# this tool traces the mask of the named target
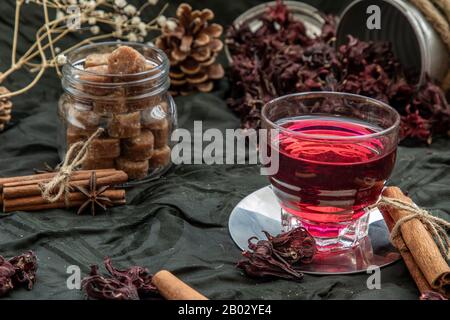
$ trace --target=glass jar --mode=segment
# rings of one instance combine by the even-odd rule
[[[169,62],[167,56],[159,49],[139,43],[113,42],[102,42],[81,47],[68,53],[67,62],[62,69],[62,84],[64,92],[59,101],[58,114],[60,118],[58,140],[60,157],[64,158],[67,150],[73,144],[87,139],[100,127],[104,128],[104,132],[90,144],[86,160],[82,163],[82,170],[114,168],[125,171],[131,180],[136,179],[151,178],[161,174],[171,166],[170,156],[171,152],[170,136],[177,123],[176,106],[168,90],[170,84],[169,77]],[[112,63],[121,70],[128,68],[138,61],[144,62],[145,57],[145,62],[137,73],[109,73],[112,68],[107,65]],[[108,58],[110,53],[122,46],[127,46],[130,51],[114,60]]]

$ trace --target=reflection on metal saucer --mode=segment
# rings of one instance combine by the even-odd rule
[[[368,236],[357,247],[350,250],[324,254],[320,253],[315,256],[313,262],[309,264],[300,265],[296,265],[296,268],[305,273],[310,274],[322,275],[333,274],[348,274],[364,272],[375,266],[382,267],[386,266],[400,259],[401,257],[397,250],[392,246],[389,240],[389,232],[387,227],[379,210],[375,209],[370,212]],[[229,231],[232,238],[237,245],[241,250],[248,250],[248,239],[254,235],[261,239],[265,239],[265,235],[261,232],[264,230],[274,235],[281,233],[281,216],[280,212],[281,208],[269,185],[252,193],[242,200],[233,210],[229,219]]]

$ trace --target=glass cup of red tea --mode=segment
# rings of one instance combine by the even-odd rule
[[[370,211],[380,198],[382,190],[394,167],[398,141],[400,116],[395,109],[380,101],[357,95],[333,92],[307,92],[280,97],[269,102],[262,108],[262,128],[266,129],[268,149],[271,161],[278,161],[278,170],[269,176],[272,188],[281,206],[282,230],[287,231],[299,226],[305,227],[316,239],[319,251],[324,252],[345,250],[357,246],[363,238],[367,236]],[[273,157],[276,152],[278,157]]]

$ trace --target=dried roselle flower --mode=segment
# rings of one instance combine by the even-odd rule
[[[281,256],[283,259],[292,264],[299,262],[305,264],[310,263],[317,251],[315,239],[311,235],[304,227],[298,227],[290,231],[274,236],[265,231],[263,231],[269,241],[272,243],[274,252]]]
[[[426,141],[430,144],[431,142],[431,134],[429,126],[429,122],[421,117],[418,110],[414,112],[409,112],[410,109],[408,105],[407,109],[407,115],[401,117],[400,132],[400,137],[403,139],[408,137],[415,138]]]
[[[340,46],[338,51],[340,55],[341,61],[347,73],[355,74],[360,72],[363,70],[363,66],[367,64],[364,53],[367,48],[369,48],[369,44],[365,42],[359,40],[349,35],[348,38],[348,43]]]
[[[411,103],[411,109],[419,112],[420,116],[428,121],[433,134],[439,134],[446,133],[449,127],[450,119],[450,106],[447,101],[443,92],[438,86],[429,81],[419,89],[415,95]]]
[[[35,254],[31,251],[23,254],[12,258],[7,260],[0,255],[0,297],[6,295],[10,291],[18,286],[25,286],[29,290],[31,290],[36,280],[37,263],[37,259]]]
[[[298,281],[303,278],[303,274],[294,267],[295,263],[310,263],[312,260],[317,250],[314,238],[308,233],[306,229],[299,227],[289,232],[283,233],[277,236],[271,236],[268,232],[263,231],[268,240],[260,240],[254,236],[248,240],[249,250],[242,253],[245,258],[237,263],[237,267],[244,270],[247,275],[260,278],[271,277],[275,277]]]
[[[91,266],[91,271],[89,276],[83,279],[82,284],[82,288],[86,293],[89,298],[99,300],[139,300],[139,296],[136,288],[131,282],[127,283],[112,277],[106,278],[99,274],[98,270],[98,266],[94,265],[95,266]]]
[[[338,59],[336,53],[334,49],[328,45],[322,42],[318,42],[305,49],[301,60],[309,69],[318,71],[322,68],[330,69],[336,72],[340,70],[341,64]]]
[[[434,291],[426,291],[420,296],[420,300],[448,300],[448,299],[439,293]]]
[[[361,90],[359,94],[372,97],[376,99],[384,102],[389,103],[387,94],[386,93],[390,84],[390,79],[384,71],[379,65],[375,64],[370,64],[365,66],[361,74]]]
[[[20,285],[24,286],[29,290],[31,290],[36,280],[36,274],[38,265],[37,264],[37,258],[33,251],[28,251],[28,252],[10,259],[9,262],[13,265],[15,269],[15,273],[12,279],[14,286]]]
[[[273,277],[299,281],[303,279],[303,274],[300,272],[292,268],[292,266],[274,253],[273,246],[270,241],[264,240],[258,240],[257,243],[252,243],[251,241],[257,238],[249,238],[249,248],[253,251],[245,251],[241,254],[246,258],[238,262],[237,267],[243,270],[249,277],[262,278]]]
[[[338,21],[335,16],[331,15],[325,15],[323,16],[324,20],[324,23],[322,27],[321,32],[320,38],[325,42],[330,44],[331,41],[333,44],[336,39],[337,21]]]
[[[158,292],[157,288],[152,284],[152,275],[147,268],[142,267],[138,266],[133,266],[125,270],[119,270],[113,267],[112,264],[111,258],[107,257],[104,262],[106,268],[111,275],[115,278],[124,283],[131,283],[136,289],[138,293],[139,297],[143,297],[154,294],[157,294]]]
[[[325,22],[320,36],[313,38],[308,34],[304,23],[296,19],[281,0],[276,5],[268,8],[265,15],[260,18],[262,24],[255,31],[245,24],[238,28],[230,27],[227,32],[226,40],[232,59],[230,71],[231,92],[227,103],[230,108],[240,116],[242,128],[261,128],[260,114],[263,105],[274,98],[291,93],[310,91],[333,91],[354,93],[380,100],[394,107],[401,115],[401,129],[403,138],[413,138],[430,143],[433,135],[446,134],[450,125],[450,107],[442,90],[429,79],[419,89],[415,85],[418,76],[411,74],[410,70],[403,69],[393,52],[390,44],[386,42],[365,42],[348,35],[347,43],[335,48],[337,18],[330,16],[324,16]]]
[[[10,291],[13,289],[12,277],[14,276],[15,272],[15,267],[9,262],[1,256],[0,257],[0,297],[4,296],[5,295]]]
[[[308,70],[300,70],[298,73],[298,81],[295,88],[299,91],[322,91],[323,89],[323,83],[320,78],[318,74],[316,72]]]
[[[98,266],[96,265],[91,266],[91,271],[89,276],[83,279],[82,286],[88,297],[92,299],[103,300],[136,300],[148,298],[158,294],[156,287],[152,283],[152,275],[146,267],[134,266],[124,270],[119,270],[113,267],[111,258],[107,257],[104,260],[105,267],[110,274],[110,277],[105,277],[100,274]]]
[[[267,10],[268,18],[269,18],[273,21],[277,22],[283,25],[289,20],[289,16],[290,14],[286,6],[282,1],[278,0],[277,0],[275,5],[273,6],[269,6]]]
[[[414,85],[407,83],[406,79],[401,78],[393,83],[389,86],[387,93],[389,99],[390,105],[396,109],[396,110],[402,114],[406,113],[405,112],[405,106],[409,104],[412,100],[411,98],[417,90]]]
[[[380,66],[383,70],[390,78],[394,78],[399,76],[403,76],[400,63],[396,58],[394,54],[392,49],[392,45],[388,42],[368,42],[368,47],[364,51],[364,56],[366,61],[370,64],[375,64]]]

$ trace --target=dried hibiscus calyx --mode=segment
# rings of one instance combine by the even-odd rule
[[[15,269],[14,266],[1,256],[0,257],[0,297],[5,295],[10,291],[13,289],[12,277],[13,277],[15,273]]]
[[[147,268],[138,266],[134,266],[124,270],[119,270],[113,267],[111,259],[107,257],[104,262],[106,268],[111,275],[118,280],[123,283],[131,283],[136,289],[140,298],[150,295],[153,295],[158,292],[156,287],[152,283],[152,275]]]
[[[113,267],[111,259],[107,256],[104,260],[105,267],[110,274],[110,276],[106,277],[100,274],[98,266],[96,265],[91,266],[91,271],[89,276],[83,279],[82,286],[88,297],[92,299],[103,300],[136,300],[148,298],[158,295],[158,292],[156,288],[152,283],[152,275],[146,267],[134,266],[124,270],[119,270]]]
[[[230,79],[231,86],[230,97],[226,102],[241,118],[241,126],[245,128],[261,128],[260,114],[263,105],[274,98],[292,93],[310,91],[333,91],[357,94],[380,100],[394,107],[401,115],[401,138],[413,138],[431,143],[433,135],[447,134],[450,123],[450,106],[443,91],[428,78],[419,88],[415,85],[419,77],[400,65],[395,56],[390,44],[385,42],[367,42],[348,35],[347,42],[336,48],[336,19],[332,16],[325,16],[321,35],[313,38],[308,33],[304,23],[289,12],[289,8],[278,0],[275,6],[269,6],[266,13],[259,19],[260,23],[257,29],[251,28],[252,24],[244,23],[238,27],[232,26],[227,30],[226,41],[231,56]]]
[[[92,299],[103,300],[140,300],[136,289],[130,282],[126,283],[122,282],[115,278],[102,276],[98,271],[98,265],[93,265],[89,276],[83,279],[82,283],[82,287],[85,291],[88,297]]]
[[[428,122],[420,116],[419,111],[411,112],[410,109],[410,105],[406,109],[406,115],[401,117],[402,121],[400,127],[400,137],[408,137],[417,138],[423,140],[427,140],[430,145],[431,141],[431,137],[430,126]]]
[[[29,290],[31,290],[36,280],[37,262],[36,256],[31,250],[25,253],[7,260],[4,257],[0,256],[0,297],[6,295],[10,291],[15,288],[19,286],[25,286]]]
[[[15,273],[12,279],[15,286],[19,285],[23,285],[29,290],[31,290],[36,280],[37,262],[37,258],[33,251],[29,251],[21,255],[12,258],[8,261],[15,267]]]
[[[314,239],[304,228],[300,227],[274,237],[264,230],[263,233],[267,236],[267,240],[263,240],[253,237],[248,240],[249,246],[249,250],[242,253],[245,258],[237,263],[237,267],[244,270],[247,275],[252,277],[261,278],[273,277],[299,281],[303,279],[303,274],[295,268],[294,263],[310,263],[316,251],[316,247]]]
[[[306,264],[311,262],[317,250],[315,240],[304,227],[299,227],[274,237],[267,232],[263,231],[269,241],[272,243],[274,252],[290,263],[293,264],[298,262]]]

